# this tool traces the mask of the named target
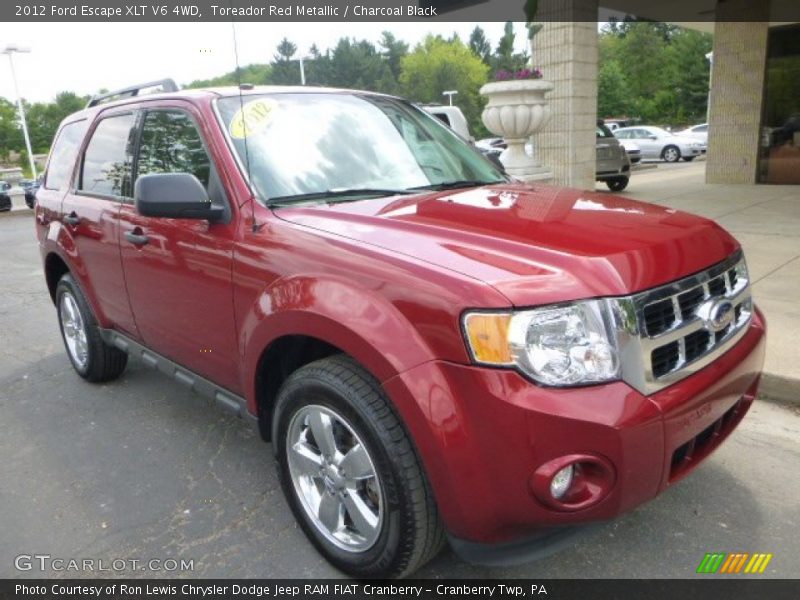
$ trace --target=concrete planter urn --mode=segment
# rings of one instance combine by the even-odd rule
[[[535,180],[548,179],[552,177],[550,170],[541,166],[536,159],[525,153],[525,145],[529,140],[530,136],[540,130],[547,122],[550,116],[550,106],[545,94],[553,89],[554,83],[540,79],[519,79],[513,80],[490,82],[481,87],[480,93],[488,97],[488,102],[482,114],[483,123],[492,133],[505,139],[508,148],[500,155],[500,159],[509,174],[523,180]]]

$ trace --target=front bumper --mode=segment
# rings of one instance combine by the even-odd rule
[[[764,357],[765,325],[761,312],[755,311],[751,326],[740,342],[708,367],[648,397],[620,382],[581,388],[546,388],[532,384],[515,371],[483,368],[436,361],[422,364],[384,383],[386,390],[400,407],[411,401],[418,409],[419,418],[405,419],[423,460],[449,534],[458,540],[483,544],[507,544],[542,531],[611,518],[649,500],[691,471],[729,435],[749,409],[755,396]],[[595,455],[613,467],[613,482],[600,500],[580,510],[559,510],[541,502],[533,492],[531,478],[539,466],[569,454]]]

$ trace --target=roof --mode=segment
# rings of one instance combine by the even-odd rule
[[[66,120],[76,120],[89,117],[106,108],[153,100],[180,99],[200,99],[209,97],[250,96],[269,94],[302,93],[352,93],[377,96],[392,97],[386,94],[365,90],[310,86],[284,86],[262,85],[241,89],[237,86],[231,86],[185,89],[132,96],[98,104],[69,115]]]

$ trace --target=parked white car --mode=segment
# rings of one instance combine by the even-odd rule
[[[640,162],[642,157],[641,153],[641,149],[631,140],[621,139],[620,142],[625,149],[632,165]]]
[[[633,141],[641,150],[642,158],[662,159],[668,162],[676,162],[682,158],[688,162],[705,152],[705,146],[696,139],[671,133],[659,127],[648,126],[624,127],[614,131],[614,135],[620,139]]]
[[[693,138],[699,141],[704,145],[707,146],[708,140],[708,123],[702,123],[677,132],[676,135],[684,136]]]

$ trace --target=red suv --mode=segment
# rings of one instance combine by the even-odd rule
[[[253,423],[273,448],[287,500],[310,540],[331,563],[354,576],[408,575],[436,554],[446,539],[461,556],[479,562],[516,559],[555,544],[585,523],[612,518],[656,496],[694,468],[733,431],[755,398],[764,352],[766,323],[751,301],[749,276],[739,243],[715,223],[686,213],[595,192],[516,183],[433,117],[402,99],[367,92],[305,88],[255,88],[179,91],[167,80],[158,94],[142,95],[138,86],[93,100],[85,110],[66,118],[57,134],[36,208],[36,226],[48,284],[69,358],[80,376],[95,383],[120,377],[130,354]]]

